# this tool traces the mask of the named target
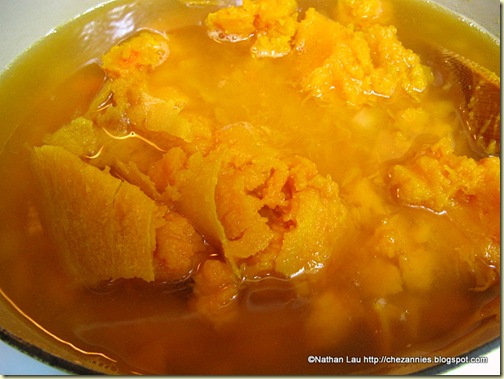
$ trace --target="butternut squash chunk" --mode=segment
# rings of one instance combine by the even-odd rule
[[[79,279],[91,286],[101,281],[122,278],[139,278],[152,282],[155,277],[153,262],[153,253],[156,247],[156,230],[162,223],[163,208],[159,206],[136,187],[94,167],[85,163],[62,147],[46,145],[34,149],[33,164],[40,183],[45,224],[49,228],[57,246]]]

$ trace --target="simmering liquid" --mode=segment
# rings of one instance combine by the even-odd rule
[[[387,362],[380,365],[365,357],[397,356],[414,357],[438,355],[456,341],[500,314],[500,275],[488,260],[469,264],[459,257],[487,249],[485,237],[475,238],[464,222],[454,222],[450,213],[397,203],[389,192],[384,173],[396,164],[402,164],[414,153],[417,146],[451,136],[456,155],[479,159],[467,142],[459,121],[457,106],[442,82],[433,82],[418,104],[405,97],[392,101],[380,100],[372,107],[348,107],[314,98],[296,88],[292,56],[256,61],[250,57],[249,45],[216,42],[208,37],[202,20],[215,8],[185,5],[168,1],[112,3],[70,23],[29,51],[0,82],[0,103],[8,104],[1,123],[17,125],[0,152],[0,215],[0,289],[28,317],[58,339],[67,341],[118,374],[328,374],[392,372],[403,365]],[[152,75],[155,83],[169,83],[191,98],[191,110],[223,126],[244,122],[271,130],[267,143],[289,154],[298,154],[313,161],[322,175],[329,175],[339,186],[340,195],[352,214],[345,233],[334,250],[338,256],[310,278],[306,290],[303,275],[290,279],[273,275],[241,281],[236,319],[232,323],[214,324],[191,307],[193,281],[177,282],[157,281],[150,283],[137,279],[121,279],[89,288],[69,272],[54,240],[42,224],[38,204],[42,198],[30,164],[31,147],[43,145],[43,138],[86,112],[106,80],[98,60],[111,46],[135,33],[139,28],[166,33],[172,43],[171,59]],[[390,23],[397,27],[400,41],[420,55],[425,65],[430,64],[431,39],[475,60],[497,73],[500,47],[493,40],[455,18],[418,1],[392,1]],[[302,10],[312,6],[332,18],[334,5],[328,1],[299,1]],[[91,20],[114,19],[114,26],[94,36]],[[312,363],[309,357],[324,357],[333,363]],[[418,255],[401,254],[408,248],[418,249]],[[151,7],[142,17],[138,15],[146,4]],[[474,57],[473,46],[478,46],[478,57]],[[70,42],[78,39],[86,48]],[[435,76],[440,68],[432,67]]]

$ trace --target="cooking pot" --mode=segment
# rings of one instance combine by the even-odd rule
[[[0,294],[0,336],[3,341],[0,346],[0,374],[36,374],[66,372],[84,374],[101,372],[105,369],[95,362],[86,360],[74,354],[72,350],[55,340],[49,338],[31,323],[21,316],[19,311]],[[27,0],[0,0],[0,36],[0,70],[9,75],[9,66],[16,57],[44,36],[54,32],[54,28],[107,1],[101,0],[67,0],[63,1]],[[500,39],[500,3],[496,0],[431,0],[429,1],[449,9],[475,26],[484,30],[496,39]],[[466,356],[489,357],[489,363],[474,365],[440,365],[423,373],[484,374],[500,374],[500,339],[488,340],[481,346],[472,346],[467,342]],[[110,46],[129,32],[129,28],[119,25],[107,42]],[[2,124],[0,128],[0,151],[15,126]],[[43,362],[34,366],[30,371],[29,367],[35,360]],[[88,52],[83,49],[83,54],[93,54]],[[17,351],[12,350],[8,345],[13,346]],[[83,56],[83,62],[89,59]],[[10,359],[16,359],[13,363]]]

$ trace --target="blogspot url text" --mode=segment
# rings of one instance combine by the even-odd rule
[[[432,363],[439,364],[452,364],[456,365],[461,364],[468,364],[488,363],[488,357],[476,357],[460,356],[456,357],[434,356],[419,356],[411,357],[403,356],[399,357],[382,355],[384,356],[364,356],[360,357],[352,356],[325,356],[311,355],[307,357],[308,363],[313,364],[410,364],[428,364]]]

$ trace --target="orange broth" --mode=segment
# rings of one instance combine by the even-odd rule
[[[252,59],[247,43],[217,43],[207,36],[203,23],[207,14],[216,8],[186,6],[161,1],[141,20],[141,29],[166,33],[173,42],[170,58],[153,73],[156,83],[170,83],[191,99],[191,109],[220,125],[230,125],[244,121],[273,131],[267,142],[283,152],[300,155],[314,162],[320,175],[328,175],[339,187],[339,193],[352,215],[334,251],[338,255],[310,277],[306,285],[302,273],[290,279],[272,274],[241,281],[234,321],[217,324],[198,313],[192,305],[192,281],[156,281],[148,283],[139,279],[120,279],[89,288],[69,272],[52,236],[44,230],[39,212],[40,192],[29,163],[32,146],[42,146],[44,137],[85,113],[106,80],[98,61],[110,47],[136,31],[110,38],[77,65],[80,48],[67,44],[93,19],[98,20],[113,12],[114,2],[62,27],[35,46],[13,65],[0,83],[0,103],[9,105],[2,122],[18,124],[0,152],[0,207],[3,218],[0,228],[0,288],[27,316],[55,336],[93,354],[107,356],[103,364],[114,374],[329,374],[394,372],[405,365],[368,363],[363,357],[444,355],[442,351],[477,328],[500,317],[500,276],[490,262],[467,267],[460,256],[484,248],[482,239],[472,238],[471,228],[454,221],[447,212],[398,203],[387,186],[387,170],[408,160],[417,145],[451,135],[458,155],[478,159],[465,140],[454,103],[440,86],[431,86],[418,105],[405,96],[392,101],[380,100],[372,107],[354,108],[312,97],[295,87],[294,57]],[[418,1],[393,1],[391,24],[396,25],[400,41],[424,58],[429,52],[423,42],[439,37],[439,30],[450,30],[450,41],[436,40],[498,72],[499,47],[493,40],[458,19]],[[333,9],[329,1],[299,1],[301,10],[313,6],[330,16]],[[309,364],[308,356],[335,357],[336,364]],[[394,254],[398,248],[428,249],[420,256]],[[55,70],[40,67],[42,62],[58,61]],[[34,69],[41,73],[32,81],[28,79]],[[474,45],[479,45],[478,57],[471,56]],[[422,114],[404,110],[420,107]],[[423,31],[426,24],[437,27]],[[453,38],[467,43],[455,44]],[[482,270],[481,278],[473,272]]]

